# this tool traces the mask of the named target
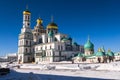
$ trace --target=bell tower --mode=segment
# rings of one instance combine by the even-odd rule
[[[30,25],[31,15],[30,11],[26,10],[24,11],[23,12],[23,26],[21,30],[21,33],[19,34],[18,49],[18,61],[19,63],[32,62],[33,58],[33,54],[34,56],[32,49],[33,51],[32,47],[33,41],[32,29],[31,31]]]

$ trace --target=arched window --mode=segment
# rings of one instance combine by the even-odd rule
[[[36,33],[33,35],[36,36]]]
[[[26,45],[28,45],[28,41],[26,39]]]
[[[40,32],[39,28],[38,31],[39,32]]]
[[[27,16],[25,16],[25,20],[27,20]]]
[[[30,19],[28,15],[28,21]]]

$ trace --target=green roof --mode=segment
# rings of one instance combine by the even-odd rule
[[[120,53],[118,52],[114,53],[115,57],[116,56],[120,55]]]
[[[83,57],[83,53],[78,53],[77,57]]]

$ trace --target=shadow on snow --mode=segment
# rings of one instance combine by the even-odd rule
[[[69,76],[57,75],[43,74],[36,74],[31,72],[29,73],[25,73],[17,72],[13,70],[10,70],[12,71],[8,74],[3,76],[0,76],[0,80],[110,80],[110,79],[94,78],[88,77],[77,77]],[[112,78],[111,80],[114,80]]]

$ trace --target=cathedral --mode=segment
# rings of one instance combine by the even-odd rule
[[[30,25],[31,23],[31,12],[29,10],[25,10],[24,12],[23,10],[23,26],[19,35],[18,44],[18,62],[20,63],[24,63],[37,62],[35,63],[44,62],[49,62],[47,63],[55,62],[71,60],[72,57],[77,54],[81,52],[82,53],[84,53],[84,47],[81,45],[80,45],[73,41],[73,39],[66,34],[60,33],[59,34],[58,26],[57,24],[53,22],[53,20],[44,28],[43,24],[43,20],[40,18],[39,18],[35,21],[37,22],[33,29],[32,30]],[[92,54],[90,53],[85,53],[88,54]],[[91,52],[93,51],[92,49]]]

